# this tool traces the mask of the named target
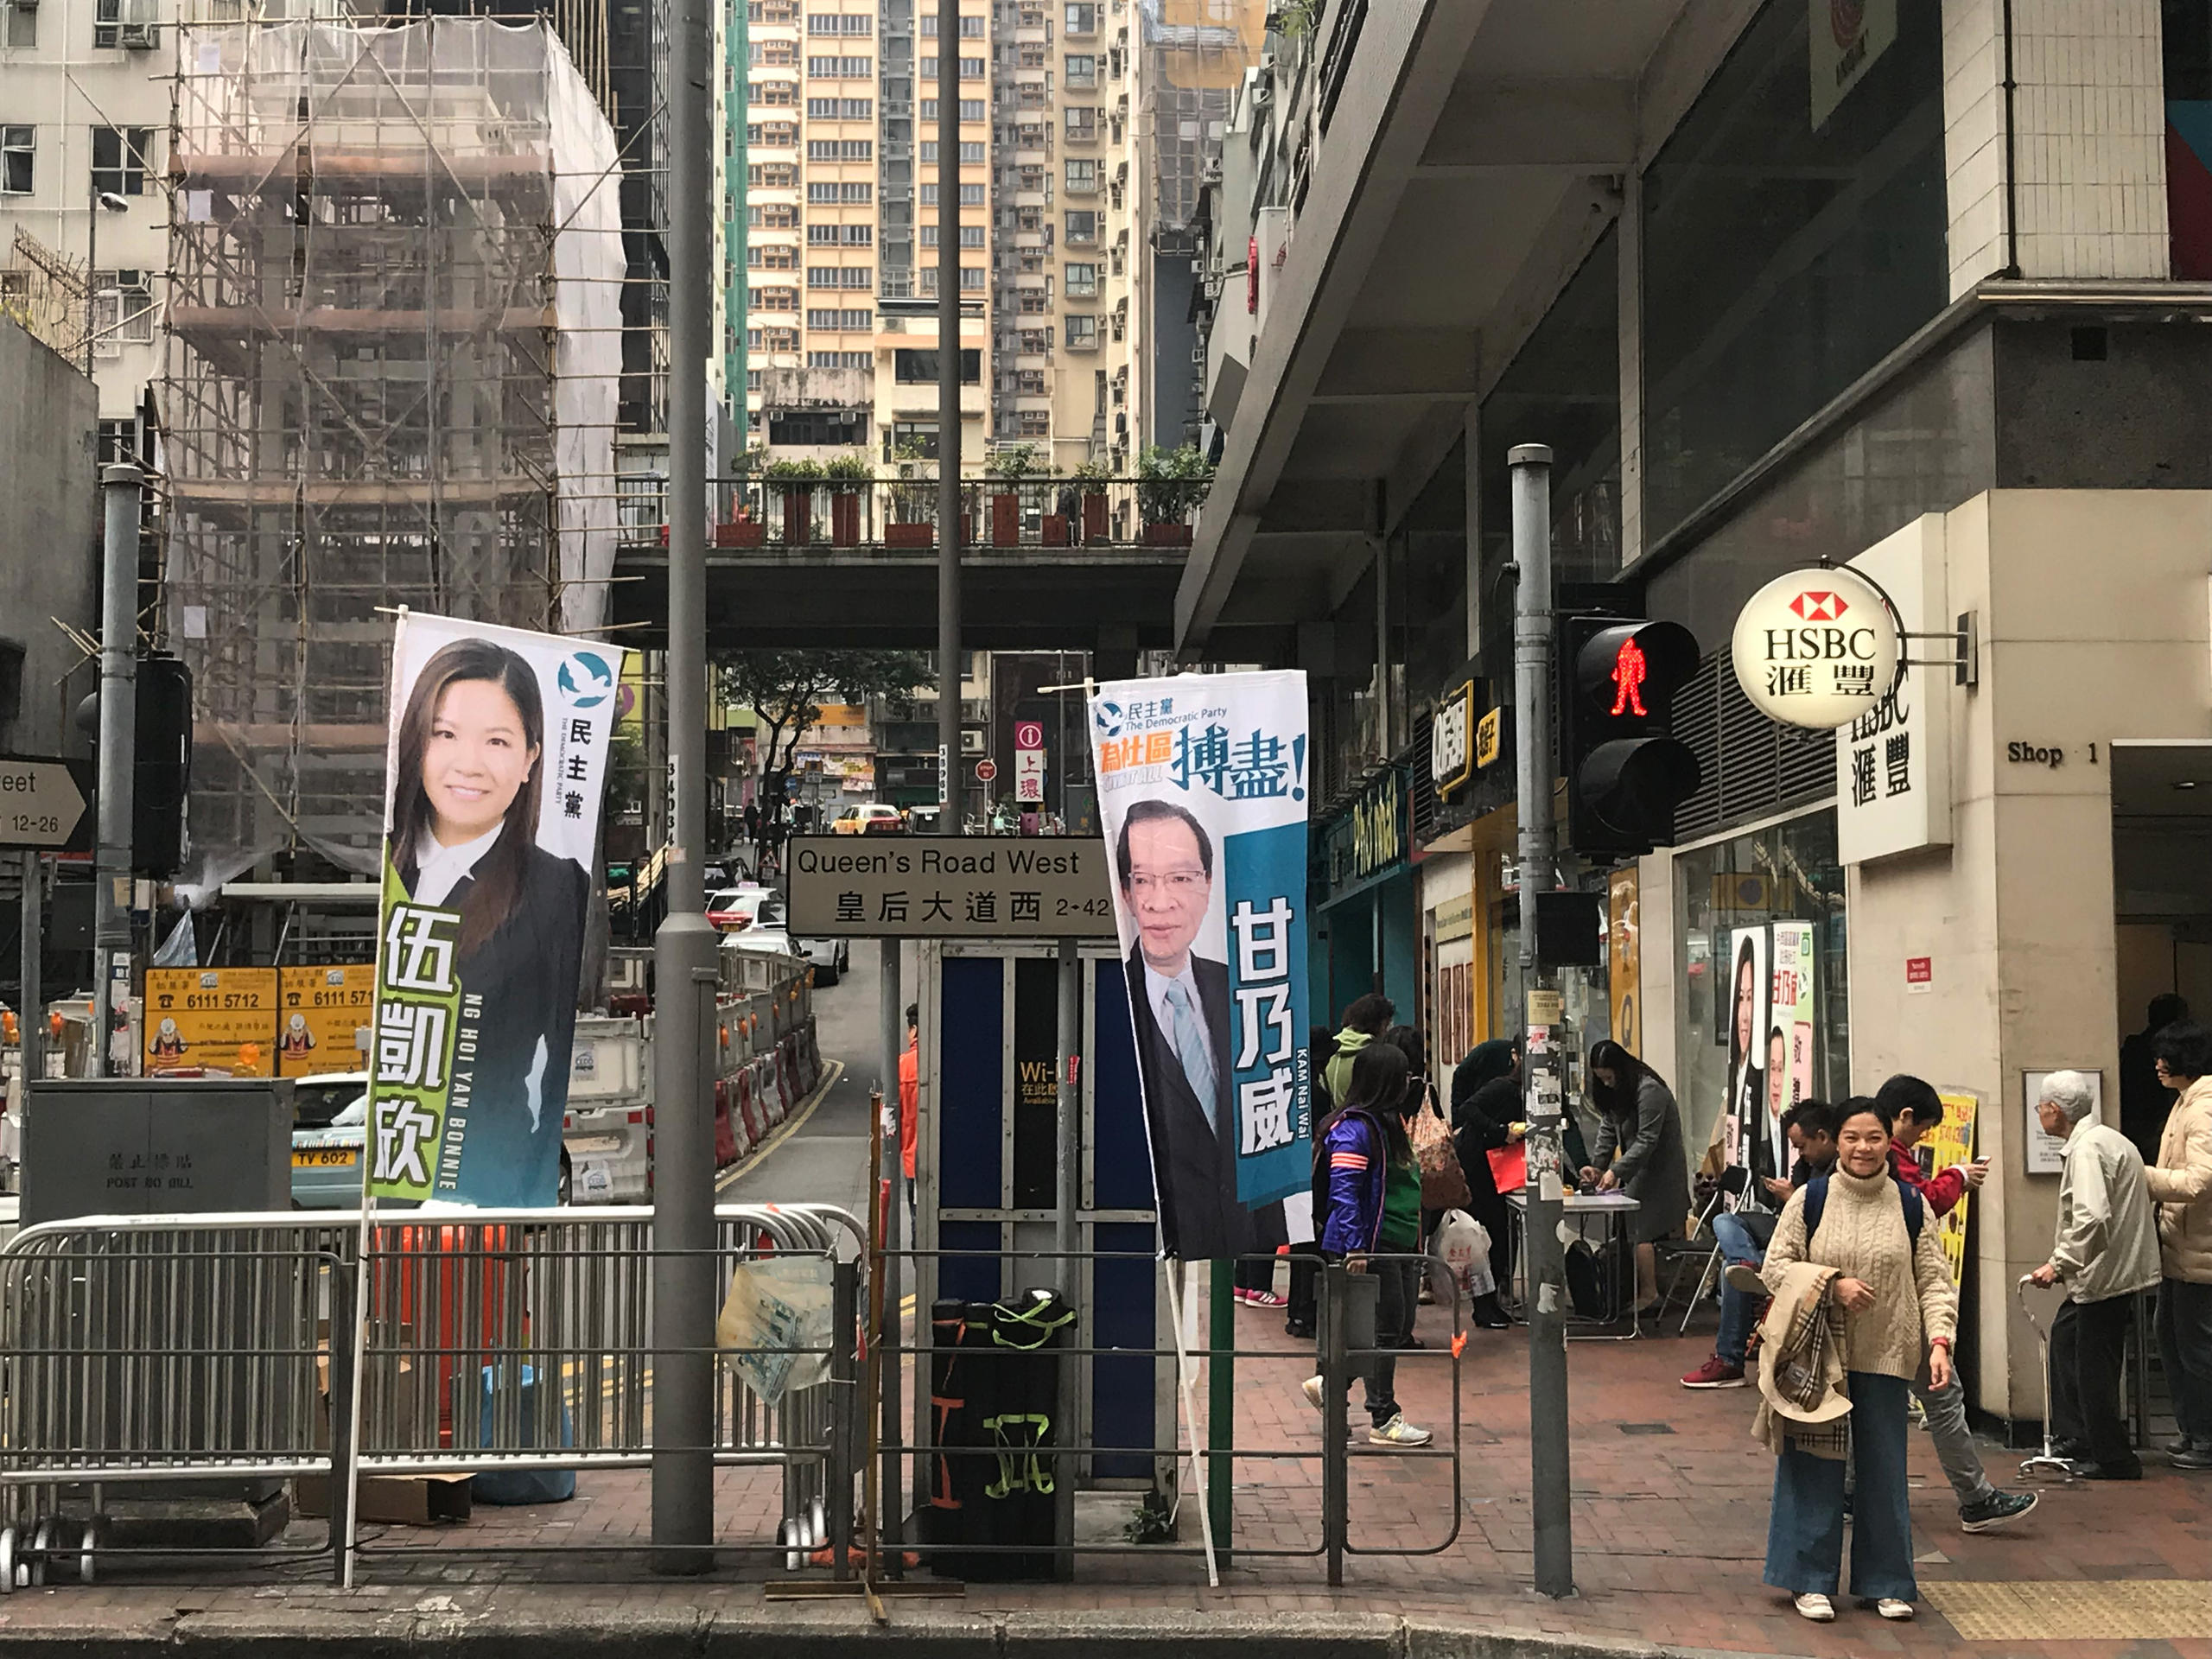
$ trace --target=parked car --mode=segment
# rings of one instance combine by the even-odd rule
[[[710,925],[725,932],[740,932],[762,922],[780,925],[782,916],[782,899],[772,889],[755,885],[743,885],[722,888],[710,895],[705,910]]]
[[[906,817],[899,808],[886,804],[874,803],[848,805],[840,810],[831,823],[832,833],[842,835],[906,834],[908,828]]]
[[[803,957],[814,969],[814,984],[818,988],[835,986],[849,966],[849,941],[843,939],[792,939],[787,931],[779,907],[773,919],[763,921],[733,936],[726,943],[733,948]]]
[[[291,1190],[294,1207],[313,1209],[354,1209],[360,1204],[363,1173],[360,1166],[365,1147],[368,1078],[365,1071],[328,1074],[296,1081],[294,1090],[295,1123],[292,1136]]]

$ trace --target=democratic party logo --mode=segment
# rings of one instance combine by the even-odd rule
[[[1123,712],[1119,703],[1103,698],[1095,700],[1093,705],[1094,721],[1101,736],[1119,737],[1124,728]]]
[[[589,709],[604,703],[615,690],[615,672],[604,658],[593,652],[577,651],[561,664],[556,673],[556,685],[565,702],[573,709]]]

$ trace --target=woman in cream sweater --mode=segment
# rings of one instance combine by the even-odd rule
[[[1835,1270],[1827,1294],[1840,1312],[1841,1357],[1852,1407],[1847,1421],[1856,1477],[1851,1589],[1889,1619],[1910,1619],[1916,1594],[1908,1510],[1907,1435],[1910,1389],[1925,1353],[1935,1389],[1948,1383],[1957,1303],[1932,1213],[1921,1214],[1916,1241],[1906,1208],[1921,1205],[1890,1173],[1891,1119],[1872,1100],[1857,1096],[1841,1108],[1836,1169],[1827,1179],[1818,1229],[1808,1238],[1806,1207],[1812,1184],[1791,1196],[1781,1214],[1763,1268],[1767,1285],[1778,1289],[1789,1268],[1801,1262]],[[1820,1623],[1835,1617],[1831,1599],[1839,1589],[1844,1522],[1845,1471],[1842,1460],[1785,1444],[1777,1462],[1764,1582],[1793,1593],[1799,1613]]]

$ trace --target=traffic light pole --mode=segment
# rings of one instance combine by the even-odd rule
[[[1560,1000],[1556,974],[1541,965],[1535,897],[1556,887],[1552,715],[1553,634],[1550,531],[1550,448],[1522,444],[1509,450],[1512,541],[1516,575],[1514,639],[1519,848],[1520,960],[1525,999],[1524,1116],[1528,1124],[1524,1274],[1527,1281],[1535,1588],[1556,1599],[1573,1593],[1563,1243],[1560,1236],[1565,1185],[1562,1170],[1563,1110]]]

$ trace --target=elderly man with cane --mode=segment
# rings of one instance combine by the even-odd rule
[[[2075,1472],[2088,1479],[2137,1480],[2143,1470],[2129,1439],[2120,1402],[2120,1380],[2134,1297],[2158,1285],[2161,1269],[2155,1220],[2140,1154],[2126,1136],[2094,1119],[2093,1080],[2080,1071],[2059,1071],[2045,1077],[2036,1113],[2045,1133],[2066,1141],[2056,1241],[2050,1260],[2028,1276],[2038,1286],[2063,1285],[2068,1298],[2054,1320],[2049,1346],[2051,1428],[2058,1454],[2075,1461]]]

